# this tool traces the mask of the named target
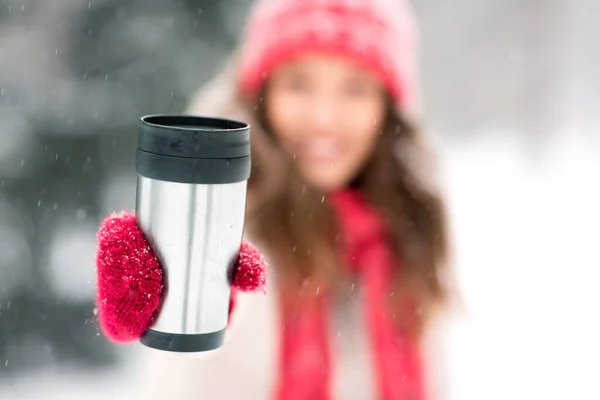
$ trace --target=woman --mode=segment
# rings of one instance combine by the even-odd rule
[[[267,295],[238,293],[225,345],[208,360],[185,359],[178,355],[152,355],[144,372],[145,398],[198,399],[431,399],[433,382],[425,344],[434,314],[446,297],[442,277],[447,250],[447,233],[443,203],[432,176],[431,157],[421,135],[410,120],[415,108],[416,65],[415,28],[409,7],[403,0],[261,0],[253,10],[240,52],[221,75],[201,90],[189,109],[189,113],[222,116],[248,121],[252,126],[253,171],[249,184],[247,234],[270,259]]]

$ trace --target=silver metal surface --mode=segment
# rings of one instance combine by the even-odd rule
[[[246,200],[246,181],[231,184],[211,185],[184,184],[154,180],[139,176],[138,180],[136,210],[140,226],[157,252],[166,271],[167,293],[160,315],[152,329],[160,332],[184,334],[210,333],[224,329],[227,325],[230,294],[228,272],[238,253],[243,231]]]

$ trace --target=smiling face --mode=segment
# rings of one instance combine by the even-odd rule
[[[342,188],[355,178],[370,157],[379,137],[386,110],[385,92],[379,80],[372,74],[343,59],[314,54],[281,65],[271,74],[266,90],[266,115],[270,128],[285,152],[293,159],[302,178],[308,185],[324,191],[331,191]]]

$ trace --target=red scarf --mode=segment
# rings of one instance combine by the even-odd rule
[[[374,399],[387,400],[425,400],[421,369],[420,352],[417,345],[407,339],[396,326],[389,305],[394,257],[386,241],[387,235],[382,218],[362,198],[359,193],[344,190],[333,197],[331,204],[338,217],[339,229],[343,239],[342,256],[349,271],[357,275],[364,290],[365,323],[371,346],[371,358],[374,371],[376,392]],[[280,400],[347,400],[334,398],[330,386],[332,360],[327,330],[329,303],[324,293],[314,303],[299,310],[284,309],[283,314],[282,344],[279,383],[276,398]]]

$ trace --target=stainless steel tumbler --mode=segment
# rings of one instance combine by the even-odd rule
[[[177,352],[201,352],[219,348],[222,344],[228,319],[230,295],[230,273],[241,243],[245,214],[247,180],[250,174],[250,126],[244,123],[230,120],[180,115],[149,115],[140,120],[135,166],[138,177],[136,207],[138,223],[159,257],[166,274],[166,297],[154,325],[141,338],[141,343],[155,349]]]

